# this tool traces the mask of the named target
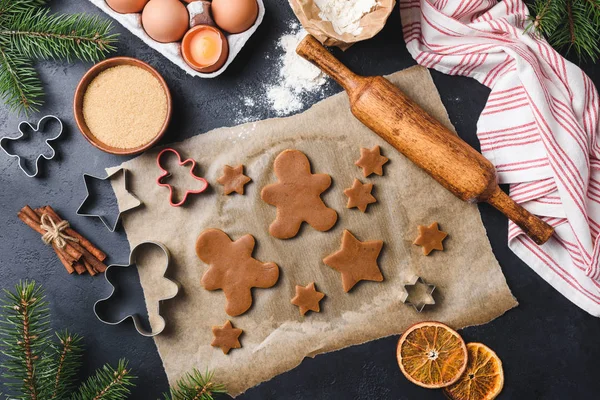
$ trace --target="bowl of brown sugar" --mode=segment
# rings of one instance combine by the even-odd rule
[[[145,62],[130,57],[114,57],[96,64],[85,74],[79,83],[74,96],[74,112],[77,125],[85,138],[98,149],[112,154],[123,155],[138,154],[154,146],[163,136],[171,119],[172,103],[170,92],[166,83],[160,74]]]

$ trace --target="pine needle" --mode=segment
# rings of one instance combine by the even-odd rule
[[[179,380],[176,383],[170,390],[170,394],[164,394],[165,400],[213,400],[215,395],[223,394],[227,393],[223,385],[214,382],[213,377],[213,373],[207,371],[204,375],[197,370],[195,368],[193,371],[187,374]]]
[[[35,400],[42,399],[42,394],[48,386],[39,372],[47,370],[48,364],[47,360],[43,355],[48,344],[49,322],[49,311],[41,287],[32,282],[24,281],[17,285],[14,292],[6,291],[6,298],[2,300],[0,307],[0,350],[5,357],[0,366],[3,370],[2,375],[5,387],[16,391],[21,394],[13,398]]]
[[[135,378],[127,367],[127,362],[124,360],[120,360],[116,369],[106,365],[97,371],[95,375],[89,378],[80,388],[78,392],[72,398],[72,400],[118,400],[125,399],[130,393],[130,387],[134,386],[133,381]]]
[[[50,15],[48,10],[40,9],[35,9],[8,17],[6,23],[9,29],[0,29],[0,43],[5,42],[12,52],[16,52],[32,59],[61,59],[69,61],[74,58],[86,61],[95,62],[99,60],[108,52],[115,50],[114,43],[117,36],[109,33],[112,27],[111,21],[103,20],[96,16],[88,16],[84,14],[64,15]]]
[[[587,60],[596,61],[600,55],[600,0],[535,0],[531,6],[532,15],[531,20],[531,27],[548,40],[551,45],[560,50],[573,53],[581,60]]]
[[[83,14],[65,15],[53,15],[45,8],[46,0],[0,0],[0,96],[11,110],[27,115],[38,110],[43,103],[43,86],[33,66],[34,60],[49,59],[70,61],[76,59],[95,63],[114,50],[118,35],[111,33],[112,25],[109,20]]]

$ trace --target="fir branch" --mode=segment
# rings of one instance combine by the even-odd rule
[[[48,10],[36,9],[23,13],[15,14],[7,18],[0,30],[0,43],[10,46],[11,50],[33,59],[64,59],[68,61],[74,58],[92,62],[98,61],[110,52],[115,50],[116,35],[110,33],[113,24],[108,20],[101,19],[97,16],[89,16],[84,14],[62,15],[51,15]]]
[[[46,4],[48,2],[45,0],[0,0],[0,17],[7,14],[12,14],[21,13],[25,12],[34,8],[40,7]]]
[[[531,6],[532,15],[530,28],[547,38],[550,44],[559,50],[572,51],[581,59],[587,58],[595,61],[600,55],[600,0],[535,0]]]
[[[73,395],[72,400],[121,400],[126,398],[130,393],[130,387],[134,386],[133,381],[135,378],[127,368],[127,362],[124,360],[120,360],[117,369],[107,365],[97,371],[95,375],[91,377],[82,385],[77,393]]]
[[[46,359],[43,355],[48,345],[49,319],[49,313],[41,287],[32,282],[24,281],[17,285],[14,292],[6,291],[6,298],[2,301],[1,308],[0,323],[1,351],[6,357],[1,366],[4,370],[3,377],[7,379],[5,386],[21,392],[19,399],[37,400],[46,388],[44,381],[38,372],[46,370],[48,364]]]
[[[36,71],[31,65],[30,60],[26,57],[12,53],[8,53],[5,49],[0,46],[0,96],[7,105],[12,111],[17,110],[23,111],[27,116],[31,111],[36,112],[42,103],[43,93],[43,87]]]
[[[74,384],[81,364],[81,359],[83,350],[81,346],[81,337],[77,335],[71,334],[67,331],[56,334],[59,344],[53,346],[53,363],[49,371],[49,377],[53,382],[52,389],[47,398],[50,400],[61,400],[67,398],[74,388]]]
[[[164,394],[165,400],[213,400],[215,395],[226,394],[225,387],[221,384],[215,383],[213,379],[213,373],[207,371],[204,375],[195,369],[192,372],[187,374],[179,380],[176,383],[170,390],[170,394]]]

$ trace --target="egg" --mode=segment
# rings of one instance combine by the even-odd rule
[[[258,16],[258,4],[256,0],[212,0],[212,12],[215,23],[222,29],[229,33],[234,34],[243,32],[249,29],[255,22]]]
[[[119,13],[125,14],[126,13],[138,13],[142,11],[144,7],[148,2],[148,0],[105,0],[110,8]]]
[[[189,27],[189,15],[186,7],[178,0],[150,0],[144,8],[142,15],[142,25],[147,34],[153,39],[159,42],[166,43],[180,41]]]
[[[219,29],[208,25],[198,25],[188,31],[183,38],[181,49],[182,55],[187,64],[197,71],[207,73],[214,72],[220,69],[225,63],[229,54],[229,47],[227,39]]]

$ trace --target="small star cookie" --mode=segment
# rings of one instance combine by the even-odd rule
[[[437,222],[433,222],[429,227],[418,225],[419,235],[412,244],[422,246],[424,255],[428,255],[434,250],[443,251],[443,240],[447,237],[447,233],[439,230]]]
[[[320,307],[319,302],[324,298],[325,294],[316,290],[314,281],[306,286],[296,286],[296,295],[291,301],[292,304],[298,306],[301,316],[305,315],[309,310],[316,312],[320,312]]]
[[[341,247],[338,251],[330,255],[323,260],[325,264],[340,272],[342,276],[342,283],[344,291],[348,292],[353,288],[355,284],[362,280],[367,280],[380,282],[384,279],[377,262],[378,257],[383,246],[383,241],[372,241],[362,242],[355,238],[350,231],[344,230]]]
[[[224,186],[224,194],[228,195],[235,192],[243,196],[244,192],[244,186],[252,180],[252,179],[245,175],[244,174],[244,166],[240,165],[233,167],[225,164],[223,175],[217,179],[218,183]]]
[[[242,347],[239,341],[239,337],[243,331],[242,329],[234,328],[228,319],[223,326],[213,326],[212,330],[214,338],[211,344],[212,346],[221,348],[224,354],[228,354],[231,349],[241,348]]]
[[[348,197],[347,208],[357,208],[364,213],[366,210],[368,205],[377,201],[375,197],[371,193],[373,188],[373,184],[363,184],[357,179],[355,179],[352,187],[344,190],[344,194]]]
[[[381,155],[380,150],[380,146],[376,145],[372,149],[362,148],[360,150],[361,156],[359,160],[354,163],[363,169],[363,173],[364,177],[367,177],[374,173],[380,176],[384,175],[383,174],[383,165],[387,163],[390,160],[388,158]]]

